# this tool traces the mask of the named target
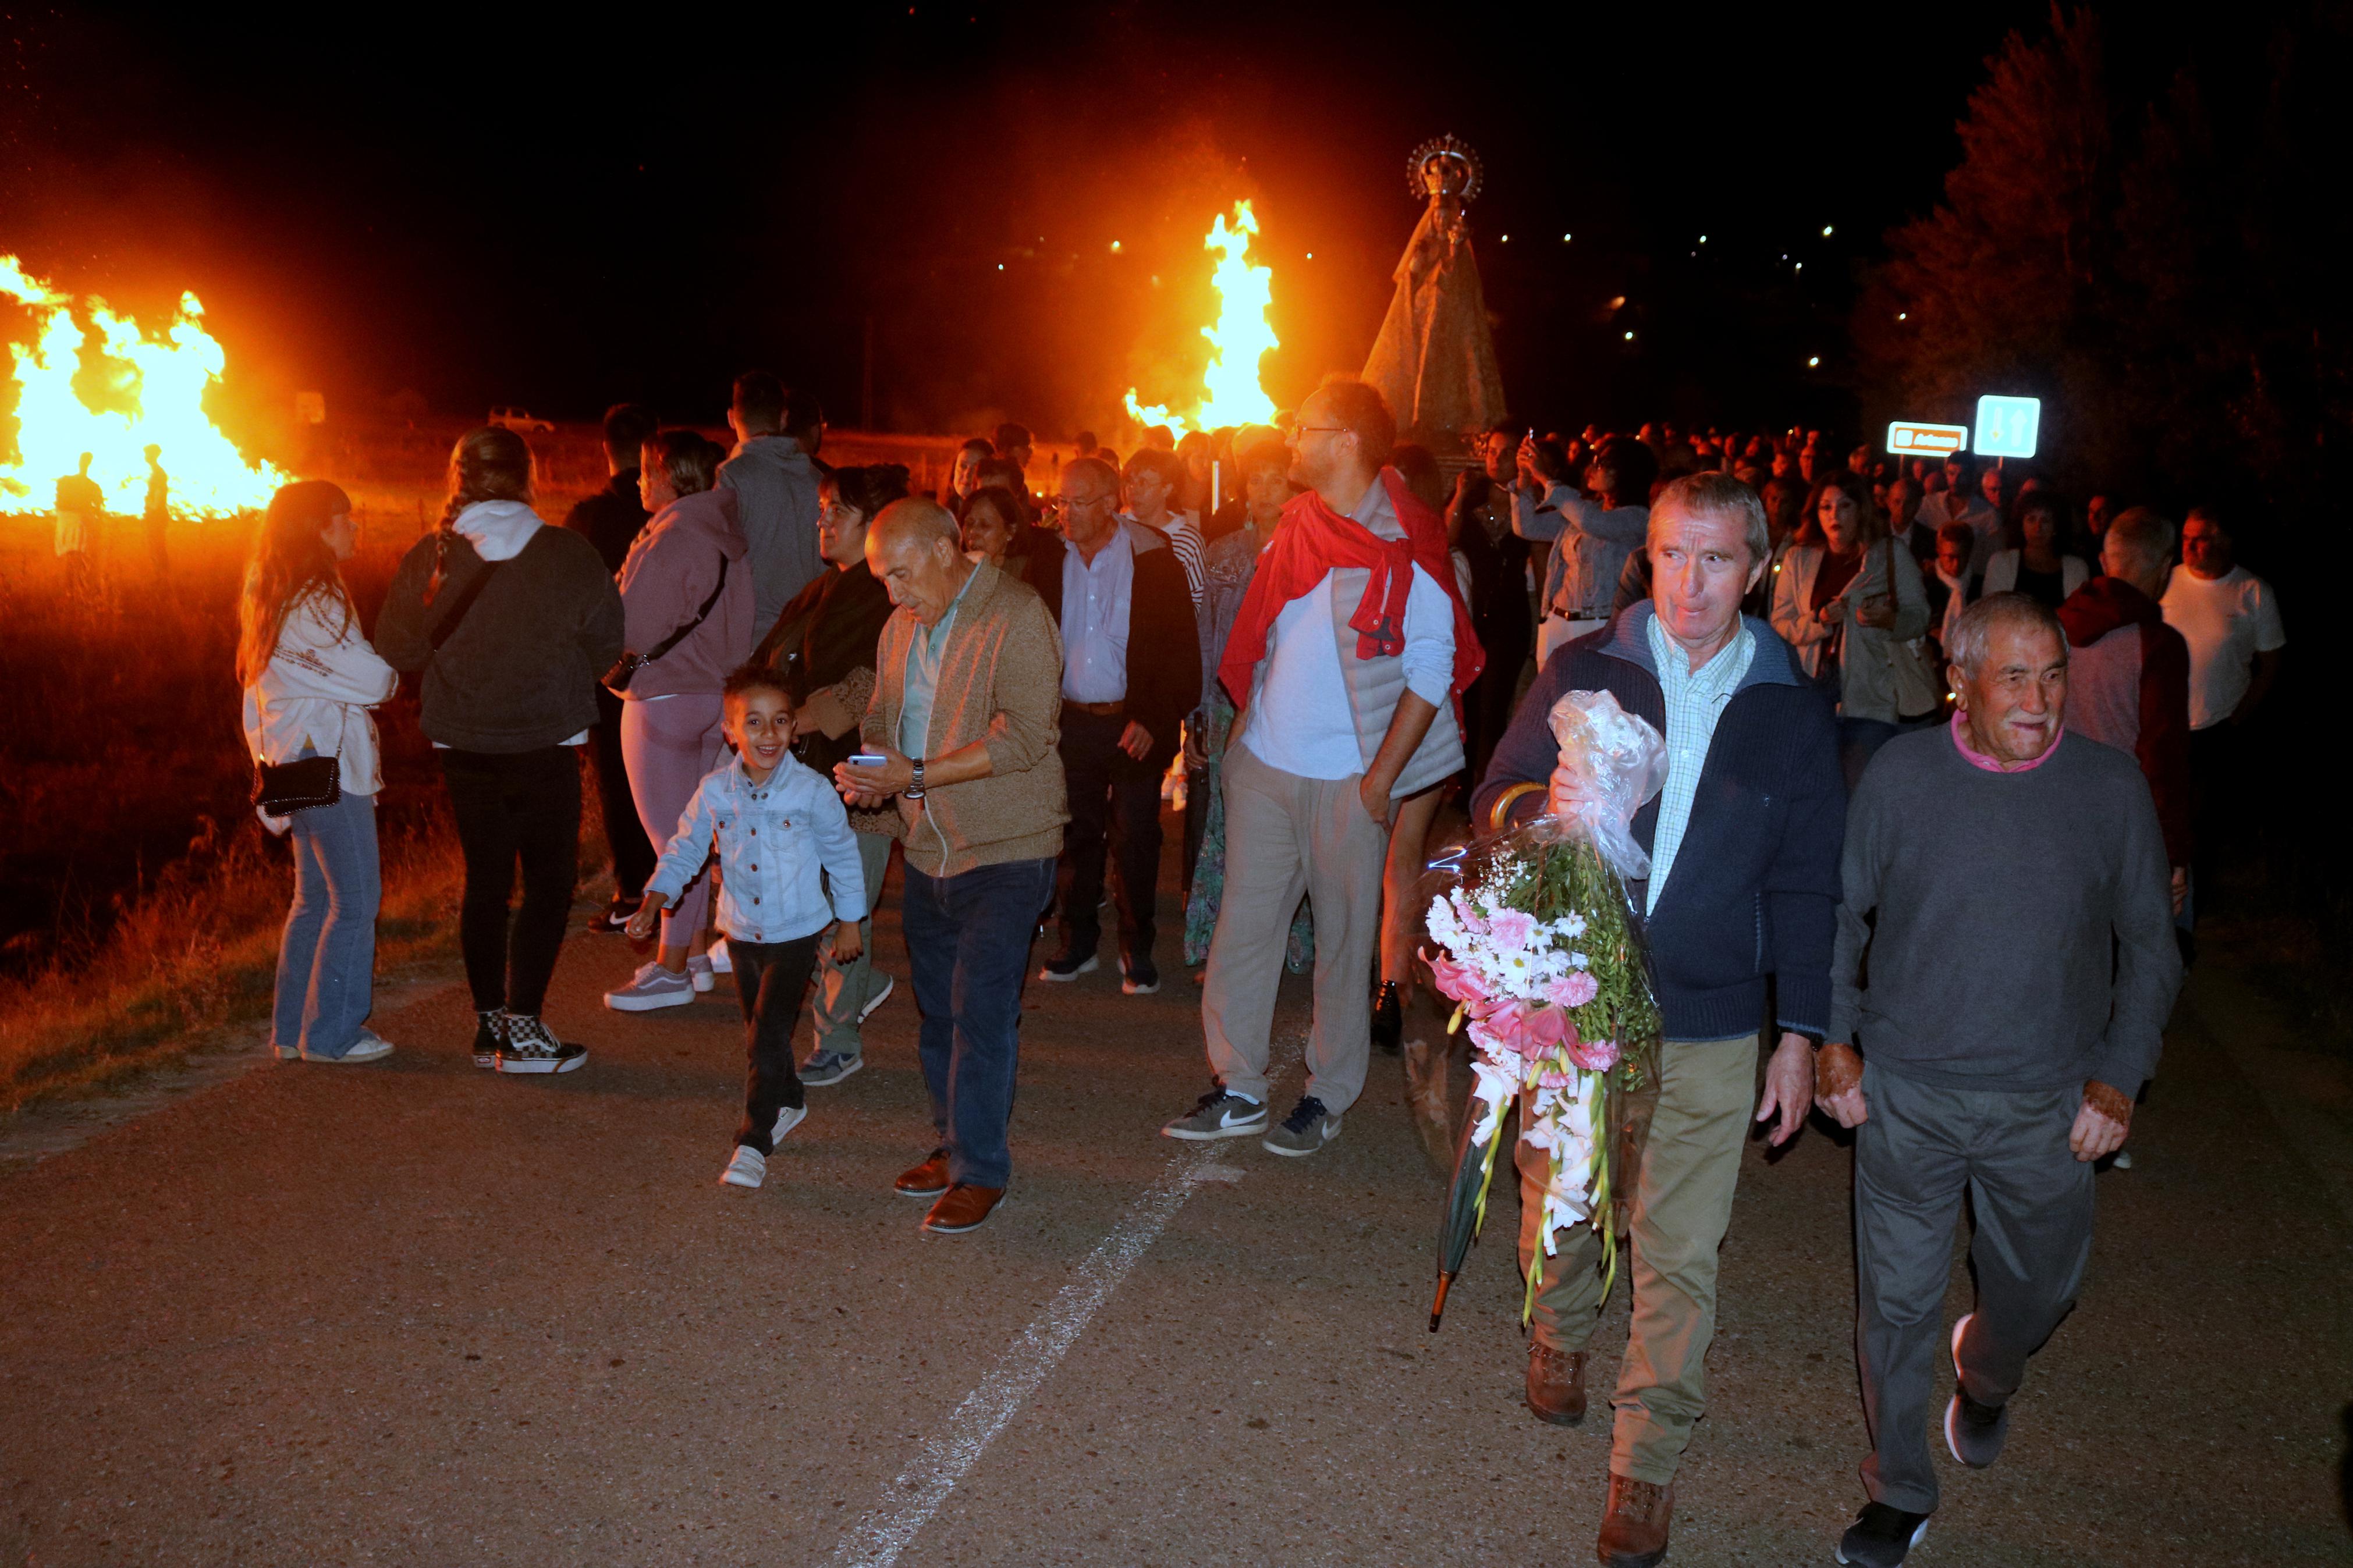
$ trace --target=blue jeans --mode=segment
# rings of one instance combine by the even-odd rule
[[[353,1045],[372,1008],[372,973],[381,888],[375,795],[345,793],[336,804],[295,814],[288,833],[296,868],[295,894],[283,934],[275,986],[272,1042],[279,1049],[297,1047],[313,1057],[340,1058]]]
[[[1016,1087],[1020,1001],[1035,926],[1053,883],[1056,860],[1050,858],[985,866],[941,879],[906,867],[902,921],[920,1019],[919,1053],[932,1102],[938,1148],[947,1153],[952,1183],[1002,1189],[1009,1177],[1008,1129]]]

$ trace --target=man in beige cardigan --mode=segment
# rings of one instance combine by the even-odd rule
[[[867,562],[898,606],[881,633],[875,692],[860,726],[865,752],[835,768],[837,783],[850,805],[871,807],[896,797],[907,866],[902,920],[921,1022],[919,1052],[931,1098],[937,1139],[934,1152],[895,1182],[901,1194],[934,1200],[923,1227],[953,1235],[982,1225],[1001,1200],[1009,1177],[1008,1128],[1017,1074],[1019,1002],[1033,933],[1050,896],[1068,810],[1058,748],[1062,648],[1051,615],[1026,583],[962,554],[955,518],[930,499],[908,498],[883,509],[869,530]]]

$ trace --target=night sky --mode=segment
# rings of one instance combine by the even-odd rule
[[[60,283],[137,309],[193,286],[254,397],[322,386],[335,413],[374,410],[405,388],[449,414],[510,402],[575,418],[625,395],[650,398],[670,417],[716,419],[733,371],[759,363],[817,390],[838,424],[859,421],[870,321],[873,418],[898,429],[963,429],[1001,411],[1059,437],[1083,424],[1114,433],[1111,409],[1133,380],[1148,398],[1196,385],[1184,361],[1209,309],[1201,232],[1238,195],[1256,198],[1284,348],[1269,364],[1270,390],[1289,403],[1326,370],[1361,364],[1417,211],[1403,181],[1409,148],[1451,130],[1485,156],[1488,190],[1471,212],[1514,415],[1549,425],[1668,415],[1722,422],[1851,417],[1844,335],[1855,274],[1889,225],[1932,205],[1958,147],[1951,128],[2005,30],[2040,27],[2047,8],[2024,0],[1959,8],[1710,11],[1648,5],[1434,12],[1354,6],[873,6],[655,9],[598,32],[577,11],[344,9],[227,23],[205,7],[94,15],[18,11],[0,26],[0,246]]]

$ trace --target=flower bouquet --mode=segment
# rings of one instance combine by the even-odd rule
[[[1466,851],[1428,913],[1429,931],[1446,952],[1427,955],[1439,990],[1458,1004],[1450,1030],[1466,1026],[1473,1051],[1472,1104],[1441,1243],[1440,1279],[1430,1326],[1436,1330],[1446,1293],[1482,1222],[1506,1106],[1521,1099],[1521,1139],[1548,1157],[1539,1251],[1527,1272],[1525,1319],[1562,1225],[1591,1224],[1601,1233],[1605,1267],[1614,1280],[1618,1228],[1609,1216],[1639,1142],[1638,1111],[1655,1091],[1661,1026],[1640,919],[1626,885],[1649,874],[1649,858],[1629,829],[1633,816],[1664,784],[1665,742],[1651,724],[1624,712],[1608,691],[1566,693],[1548,716],[1565,764],[1585,781],[1577,815],[1543,816]]]

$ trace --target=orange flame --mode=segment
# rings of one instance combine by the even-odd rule
[[[1125,409],[1140,426],[1166,424],[1180,438],[1189,431],[1272,421],[1276,407],[1260,382],[1263,357],[1280,343],[1267,318],[1271,299],[1271,269],[1248,259],[1250,241],[1260,230],[1250,201],[1236,201],[1230,228],[1224,214],[1218,215],[1203,244],[1218,257],[1211,282],[1219,298],[1219,320],[1200,331],[1211,347],[1201,395],[1189,412],[1179,412],[1171,405],[1144,405],[1134,387],[1125,395]]]
[[[143,447],[158,445],[174,515],[216,517],[266,505],[273,489],[290,477],[266,463],[248,463],[203,411],[203,395],[221,377],[226,354],[202,326],[203,310],[195,294],[185,292],[160,342],[144,336],[132,320],[117,315],[96,295],[79,301],[88,330],[77,319],[75,300],[25,272],[16,258],[0,253],[0,293],[28,309],[33,321],[33,342],[0,344],[0,384],[14,386],[18,426],[14,460],[0,455],[0,514],[47,511],[56,479],[74,472],[84,451],[93,455],[90,471],[118,514],[136,515],[142,510],[148,470]],[[79,373],[114,389],[113,406],[92,409],[73,387]]]

